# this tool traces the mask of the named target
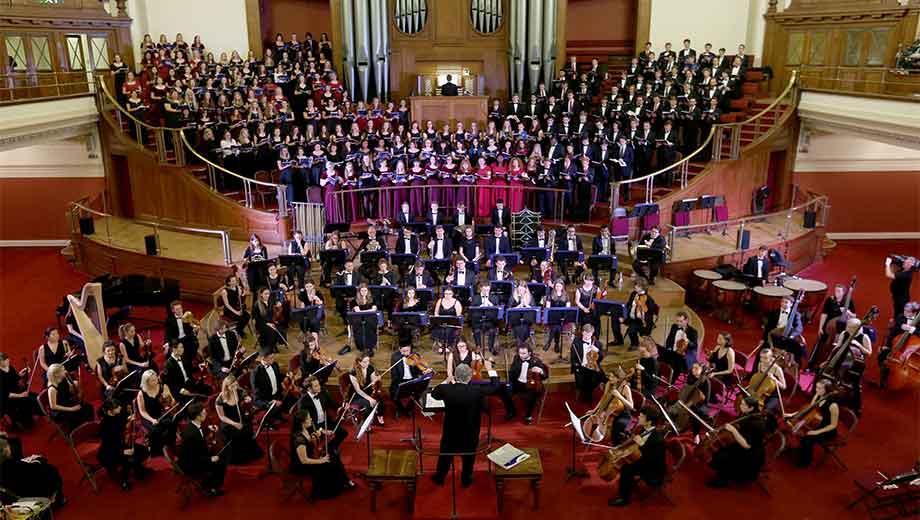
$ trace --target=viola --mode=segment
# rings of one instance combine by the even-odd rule
[[[586,355],[586,367],[592,370],[596,371],[600,371],[599,358],[599,352],[593,350]]]
[[[898,338],[885,361],[885,365],[889,369],[888,388],[895,391],[911,386],[916,387],[920,386],[920,338],[905,331]],[[908,324],[913,327],[920,327],[920,311]]]
[[[284,398],[289,396],[298,397],[301,395],[301,387],[303,380],[303,375],[299,367],[296,370],[287,372],[282,382],[282,387]]]
[[[681,355],[686,355],[689,348],[689,340],[687,334],[685,330],[679,327],[677,334],[681,337],[675,341],[675,345],[674,347],[676,352]]]

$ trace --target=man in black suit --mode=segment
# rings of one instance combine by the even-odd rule
[[[235,334],[228,334],[226,321],[218,320],[217,328],[214,335],[210,336],[208,343],[208,347],[210,355],[210,368],[215,378],[221,379],[229,373],[236,352],[239,347],[239,337]]]
[[[446,83],[440,86],[441,94],[443,96],[457,96],[459,92],[457,84],[452,83],[452,75],[448,74],[446,77]]]
[[[475,452],[478,446],[481,425],[480,420],[482,412],[486,411],[485,398],[489,395],[496,393],[499,385],[469,385],[472,375],[472,370],[468,365],[459,364],[454,372],[454,383],[440,384],[432,392],[432,397],[444,402],[445,410],[440,449],[440,453],[471,453],[462,456],[461,485],[468,488],[473,482],[472,476],[475,459]],[[454,457],[453,455],[441,455],[438,459],[436,472],[432,476],[432,481],[439,485],[443,484]]]
[[[457,228],[468,226],[472,226],[474,223],[474,216],[469,213],[464,203],[458,202],[456,207],[456,211],[451,219],[451,223],[455,226],[454,234],[459,236],[459,231]]]
[[[358,249],[359,253],[365,251],[371,243],[376,243],[376,246],[371,246],[371,251],[376,247],[378,251],[388,251],[384,237],[380,236],[375,225],[372,224],[368,226],[367,233],[367,237],[362,242]]]
[[[424,288],[433,289],[435,284],[433,278],[425,269],[425,265],[420,262],[415,265],[414,273],[408,275],[405,281],[408,287],[419,288]]]
[[[603,373],[591,367],[591,354],[597,354],[596,364],[599,369],[604,354],[599,348],[594,337],[594,326],[589,323],[582,325],[581,336],[574,339],[571,347],[570,364],[571,373],[575,376],[575,383],[577,398],[583,402],[588,403],[593,402],[593,392],[598,385],[607,378]]]
[[[165,324],[165,341],[168,343],[173,340],[181,341],[185,348],[184,358],[187,363],[191,364],[198,349],[198,338],[194,327],[182,319],[184,312],[181,301],[173,301],[170,305],[171,314],[167,318]]]
[[[466,263],[462,258],[457,258],[454,264],[453,274],[447,274],[446,283],[453,286],[474,287],[477,276],[471,271],[467,270]],[[467,302],[462,303],[467,304]]]
[[[643,431],[652,427],[652,432],[646,435],[637,434],[634,438],[635,442],[640,445],[640,459],[636,462],[627,464],[621,469],[619,483],[619,498],[609,500],[608,505],[617,507],[629,504],[632,491],[637,486],[639,478],[651,487],[660,487],[664,482],[667,467],[666,458],[666,448],[663,431],[660,426],[662,416],[660,410],[649,405],[640,412],[638,422],[638,431]]]
[[[511,219],[511,212],[506,208],[502,199],[498,199],[496,202],[496,207],[491,210],[491,222],[493,226],[506,228],[510,227]]]
[[[671,120],[665,120],[662,131],[656,137],[656,149],[659,169],[667,167],[676,162],[677,152],[680,145],[678,139],[677,132],[673,130],[673,124]]]
[[[618,267],[616,256],[615,243],[610,233],[610,228],[606,226],[601,228],[600,235],[592,239],[592,255],[603,256],[609,256],[613,257],[610,270],[607,274],[608,284],[611,284],[616,274]],[[600,273],[596,269],[592,269],[592,273],[595,279],[598,279]]]
[[[758,280],[759,285],[765,285],[767,281],[771,267],[767,248],[763,246],[759,246],[757,255],[748,258],[743,268],[743,274],[754,277]]]
[[[322,387],[319,379],[314,376],[308,376],[303,383],[306,390],[300,399],[299,408],[308,412],[317,428],[331,431],[336,427],[335,411],[339,409],[339,404],[334,400],[326,389]],[[329,449],[333,452],[338,452],[338,448],[348,435],[347,429],[340,425],[335,432],[334,438],[329,441]]]
[[[674,324],[672,324],[667,337],[664,349],[659,350],[659,359],[672,367],[675,376],[683,372],[689,373],[689,370],[697,359],[698,345],[698,333],[693,327],[689,325],[689,316],[684,311],[679,311],[676,315]],[[686,353],[682,355],[676,351],[678,340],[687,342]]]
[[[766,316],[762,339],[765,343],[772,336],[773,346],[790,352],[800,359],[806,352],[798,340],[803,331],[803,323],[801,315],[797,310],[793,312],[793,298],[785,297],[781,301],[780,308],[769,312]],[[789,333],[783,336],[788,325]],[[780,329],[776,334],[772,333],[776,329]]]
[[[417,255],[419,254],[420,246],[418,236],[412,232],[411,228],[403,227],[402,230],[402,236],[395,242],[395,252],[398,254],[410,254]]]
[[[226,463],[220,456],[210,454],[206,439],[207,431],[204,425],[207,415],[207,409],[204,404],[195,402],[189,405],[188,412],[189,422],[181,435],[177,464],[184,473],[199,481],[209,496],[220,496],[224,494],[222,490],[226,469]]]
[[[681,68],[690,56],[695,59],[697,55],[696,50],[691,48],[691,39],[683,39],[683,48],[679,51],[678,56],[678,63]]]
[[[169,354],[164,365],[162,377],[163,382],[169,389],[172,395],[178,400],[184,402],[198,395],[209,396],[212,389],[206,384],[194,378],[191,365],[184,360],[184,345],[177,340],[172,340],[169,344]]]
[[[333,285],[357,287],[364,281],[364,277],[359,273],[354,270],[354,260],[350,258],[345,261],[343,272],[337,274]],[[348,300],[352,298],[346,298],[340,293],[336,293],[336,309],[346,325],[348,325],[346,317],[348,306]]]
[[[452,239],[446,236],[445,230],[442,225],[438,225],[435,229],[435,236],[431,238],[428,244],[429,255],[431,259],[440,260],[449,260],[454,252]]]
[[[474,341],[478,350],[483,351],[483,341],[484,335],[488,342],[488,351],[494,355],[498,354],[495,348],[496,332],[496,327],[494,323],[490,322],[486,322],[472,321],[471,325]],[[499,306],[499,301],[497,297],[491,295],[491,285],[487,282],[483,282],[478,287],[478,293],[472,297],[470,307],[495,307]]]
[[[410,206],[407,201],[402,202],[400,211],[397,215],[397,221],[399,225],[405,229],[408,225],[414,223],[414,217],[410,210]]]
[[[655,323],[655,317],[658,313],[659,308],[653,298],[649,295],[643,282],[638,280],[627,301],[624,316],[619,317],[619,321],[627,326],[627,334],[630,340],[630,350],[637,350],[639,343],[639,336],[650,335]],[[623,337],[619,326],[614,326],[613,331],[616,346],[623,343]],[[644,295],[645,307],[644,312],[639,302]]]
[[[443,212],[439,207],[439,204],[436,202],[431,202],[429,210],[425,213],[424,218],[424,222],[428,223],[429,229],[433,228],[444,223],[445,219]]]
[[[410,412],[413,406],[412,400],[406,398],[411,396],[397,395],[400,385],[405,382],[421,377],[425,373],[416,364],[410,364],[407,358],[413,354],[411,345],[401,345],[399,349],[391,354],[390,363],[393,367],[391,371],[391,377],[389,390],[390,396],[394,403],[397,419],[401,413],[406,413]],[[429,367],[428,371],[432,371]]]
[[[511,247],[510,240],[504,234],[504,228],[500,226],[496,226],[494,229],[494,235],[488,238],[484,239],[485,245],[485,249],[487,260],[487,266],[491,267],[491,256],[497,254],[511,254]]]
[[[524,104],[520,102],[520,98],[518,94],[514,94],[507,106],[506,119],[510,119],[514,121],[513,125],[523,121],[523,119],[527,114],[527,109]]]
[[[663,259],[666,246],[665,238],[660,235],[660,228],[654,227],[643,236],[638,245],[636,258],[633,263],[634,270],[637,275],[647,280],[649,284],[654,285],[654,280],[658,273],[660,266],[659,258]],[[655,251],[660,251],[660,253],[653,253],[654,258],[647,260],[640,260],[641,254],[639,253],[643,248]]]
[[[251,372],[251,386],[253,390],[253,405],[255,409],[266,410],[274,405],[270,420],[278,419],[286,407],[283,401],[283,389],[282,384],[284,377],[274,357],[272,350],[264,349],[260,353],[259,362]]]
[[[530,387],[527,383],[529,374],[533,372],[534,377],[544,382],[549,376],[549,369],[540,359],[535,357],[529,346],[519,343],[516,354],[509,370],[509,376],[512,387],[512,394],[523,394],[526,402],[525,415],[525,422],[530,425],[533,421],[532,414],[537,403],[545,391],[541,392]],[[509,413],[511,417],[517,414],[513,407]]]

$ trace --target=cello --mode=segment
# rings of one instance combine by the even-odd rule
[[[824,402],[843,393],[839,389],[822,396],[797,412],[783,419],[789,428],[791,434],[790,443],[793,447],[800,445],[801,438],[809,431],[813,430],[820,425],[823,419],[820,412],[820,408]]]
[[[707,399],[706,394],[699,388],[715,369],[714,367],[707,367],[700,375],[698,379],[691,385],[684,385],[678,393],[678,402],[668,408],[668,415],[673,418],[675,425],[679,431],[683,431],[689,422],[690,416],[685,407],[693,407]],[[686,405],[684,407],[679,405]]]
[[[585,435],[594,442],[600,442],[607,436],[611,426],[611,421],[625,410],[627,404],[622,399],[614,394],[620,384],[632,377],[636,369],[632,367],[629,371],[616,377],[611,377],[605,385],[604,392],[597,405],[585,420],[582,426]]]
[[[640,460],[642,455],[641,450],[642,446],[635,440],[635,436],[631,433],[629,439],[623,443],[609,450],[601,455],[598,467],[598,476],[603,480],[609,482],[619,477],[622,469],[626,465],[635,463]],[[655,430],[655,426],[651,426],[638,435],[645,440]]]
[[[898,338],[885,361],[885,366],[889,370],[888,383],[888,388],[895,391],[911,386],[920,386],[920,338],[904,330]],[[912,327],[920,327],[920,312],[918,312],[908,324]]]
[[[827,362],[821,365],[813,380],[812,387],[815,383],[822,378],[829,378],[838,381],[842,378],[843,364],[850,350],[850,346],[852,339],[851,335],[844,331],[842,338],[835,348]],[[877,318],[879,311],[879,307],[873,305],[860,321],[857,331],[866,323],[873,321]]]
[[[824,332],[827,337],[831,338],[842,332],[848,319],[855,317],[849,309],[851,302],[857,279],[855,276],[851,280],[845,297],[841,306],[843,313],[834,320],[828,320],[825,324],[823,333]]]
[[[741,413],[740,404],[745,397],[752,397],[757,399],[760,407],[762,410],[766,398],[775,393],[778,387],[776,383],[770,375],[773,368],[780,359],[780,356],[775,356],[766,370],[755,373],[752,377],[747,387],[739,386],[742,391],[736,398],[734,405],[736,412]],[[781,403],[782,397],[778,396]]]
[[[792,333],[793,321],[792,317],[798,312],[799,306],[805,295],[805,290],[799,290],[794,299],[793,304],[789,312],[789,317],[784,328],[777,327],[771,330],[767,335],[767,343],[772,348],[782,348],[775,344],[775,342],[794,341],[803,342],[801,336],[797,338],[791,338],[788,336]],[[804,349],[805,345],[801,343],[801,347]],[[782,350],[789,350],[783,347]]]

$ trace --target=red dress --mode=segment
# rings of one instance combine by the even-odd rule
[[[479,217],[488,218],[491,214],[491,210],[494,205],[491,179],[492,173],[491,167],[487,166],[480,169],[476,172],[477,179],[476,202],[475,214]]]
[[[511,189],[510,188],[508,205],[512,213],[520,212],[524,207],[524,186],[525,184],[523,179],[524,171],[523,169],[513,169],[509,171]]]
[[[507,166],[499,166],[495,165],[492,166],[493,176],[492,184],[494,187],[492,191],[492,200],[493,204],[497,203],[501,199],[506,205],[509,201],[508,178],[508,170]]]

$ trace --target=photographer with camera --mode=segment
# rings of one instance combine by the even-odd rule
[[[896,318],[903,313],[904,307],[910,300],[910,291],[914,273],[917,269],[917,259],[909,256],[893,255],[889,255],[885,261],[885,273],[888,278],[892,280],[890,284],[890,291],[892,295],[894,310],[893,314]]]

